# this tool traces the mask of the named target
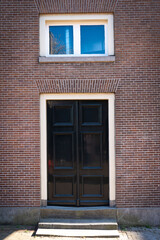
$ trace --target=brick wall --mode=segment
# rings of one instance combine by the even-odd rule
[[[1,62],[1,92],[0,96],[1,120],[1,167],[0,182],[1,186],[0,197],[0,204],[4,206],[38,206],[40,203],[40,142],[39,123],[39,95],[38,90],[35,84],[36,73],[35,73],[38,69],[37,59],[38,55],[39,34],[38,23],[38,14],[33,1],[9,1],[3,0],[1,3],[1,43],[0,42],[1,50],[0,58]]]
[[[143,206],[160,206],[160,129],[159,86],[160,88],[159,67],[160,36],[159,27],[160,19],[157,9],[160,8],[160,1],[128,1],[119,1],[115,16],[115,39],[117,67],[117,74],[120,75],[121,83],[116,94],[116,148],[117,182],[117,204],[119,207],[128,206],[134,207]]]
[[[40,0],[35,1],[25,0],[1,0],[1,53],[0,57],[1,63],[1,92],[0,96],[1,122],[1,163],[1,177],[0,206],[40,206],[40,157],[39,94],[47,82],[47,92],[81,92],[89,80],[88,92],[95,92],[95,85],[98,92],[116,91],[116,167],[117,177],[116,181],[117,187],[116,195],[117,201],[117,207],[137,207],[160,206],[160,161],[159,130],[160,125],[159,90],[160,81],[159,76],[159,64],[160,38],[159,27],[160,21],[158,11],[160,4],[158,0],[136,0],[102,1],[96,5],[96,1],[84,1],[84,3],[88,8],[88,12],[95,12],[114,11],[115,29],[115,51],[116,59],[115,63],[52,63],[38,64],[39,48],[39,12],[46,12],[45,1],[41,4]],[[52,6],[52,12],[74,12],[73,7],[75,3],[75,12],[87,12],[87,8],[83,7],[83,0],[77,5],[77,1],[68,1],[67,7],[60,1],[54,1],[56,5]],[[119,83],[118,88],[108,88],[104,83],[112,80]],[[63,87],[57,88],[56,82],[61,83]]]

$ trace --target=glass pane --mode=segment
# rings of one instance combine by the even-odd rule
[[[105,48],[104,31],[104,25],[92,25],[88,26],[82,25],[80,29],[81,29],[81,54],[105,54]]]
[[[49,29],[49,54],[73,54],[73,26],[50,26]]]

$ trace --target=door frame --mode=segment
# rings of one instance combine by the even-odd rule
[[[40,94],[40,145],[41,167],[41,206],[47,206],[47,112],[46,101],[49,100],[108,100],[108,104],[109,134],[109,205],[110,207],[114,207],[116,203],[116,177],[115,154],[115,94],[113,93],[65,93],[61,94],[57,93],[59,94]]]

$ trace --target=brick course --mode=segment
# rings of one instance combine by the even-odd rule
[[[0,177],[1,181],[0,206],[40,206],[40,138],[39,93],[48,92],[85,92],[110,92],[116,92],[116,192],[117,207],[139,207],[160,206],[160,133],[160,112],[159,105],[160,83],[159,72],[160,34],[159,30],[160,20],[158,10],[160,6],[159,0],[143,0],[95,1],[54,1],[7,0],[1,0],[1,53],[0,57],[1,63],[0,99],[1,121],[1,147],[0,151],[1,159],[0,163],[1,171]],[[39,64],[38,60],[39,54],[39,13],[48,13],[88,12],[97,12],[95,13],[114,11],[115,39],[115,53],[116,59],[114,63],[48,63]],[[105,85],[110,81],[115,81],[115,88]],[[49,3],[54,3],[51,9]],[[61,83],[61,88],[56,85]]]
[[[53,0],[35,0],[35,2],[37,9],[39,13],[92,13],[97,12],[101,13],[106,12],[114,12],[118,0],[77,0]]]
[[[42,80],[37,80],[36,83],[40,94],[41,93],[70,93],[68,92],[77,93],[103,93],[101,92],[108,93],[112,93],[116,92],[117,89],[119,84],[119,79],[105,80],[101,80],[100,78],[97,82],[97,80],[85,79],[80,79],[72,80],[74,79],[68,80],[61,80],[63,79],[57,80],[49,80],[44,79]]]

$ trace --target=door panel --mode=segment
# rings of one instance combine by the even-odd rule
[[[103,174],[102,176],[94,175],[82,175],[82,197],[102,197],[103,195]]]
[[[100,104],[93,104],[83,103],[81,104],[80,105],[80,109],[81,123],[83,126],[88,125],[101,125],[102,121],[102,105]]]
[[[72,126],[73,124],[73,104],[71,105],[67,104],[69,105],[60,105],[56,106],[55,104],[54,109],[53,116],[54,126]]]
[[[57,132],[53,134],[53,143],[54,141],[53,150],[53,157],[55,165],[54,164],[54,169],[73,169],[74,163],[74,133],[72,132]]]
[[[82,150],[81,154],[82,168],[84,169],[101,168],[102,164],[102,133],[100,132],[82,132],[81,135],[81,142]]]
[[[73,197],[74,195],[74,175],[72,175],[66,176],[68,175],[63,176],[59,175],[60,176],[54,176],[54,197]]]
[[[108,189],[109,178],[108,171],[108,101],[51,101],[47,101],[47,149],[48,171],[48,204],[59,205],[74,205],[78,206],[101,205],[108,205],[108,198],[109,200]]]

